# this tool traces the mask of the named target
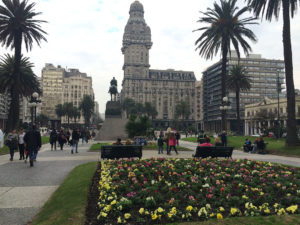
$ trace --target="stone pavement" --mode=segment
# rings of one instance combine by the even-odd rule
[[[100,160],[100,154],[97,152],[87,152],[91,143],[82,145],[80,142],[79,147],[79,153],[70,155],[70,147],[65,147],[65,151],[50,151],[50,144],[44,145],[38,155],[37,161],[32,169],[29,167],[29,163],[25,164],[23,160],[19,161],[19,154],[16,152],[14,161],[10,163],[8,155],[0,156],[0,225],[25,225],[35,216],[44,204],[63,181],[74,167],[87,162]],[[300,158],[287,157],[271,155],[248,154],[234,149],[233,156],[234,159],[244,159],[244,158],[263,161],[269,161],[294,166],[300,166]],[[191,158],[196,148],[197,144],[195,143],[180,141],[180,145],[190,149],[193,151],[179,151],[179,155],[175,155],[173,151],[171,156],[167,156],[165,151],[164,154],[160,154],[156,151],[148,150],[143,150],[143,158],[159,157],[186,158]]]
[[[35,162],[34,167],[30,168],[29,163],[25,164],[23,160],[19,160],[19,153],[16,153],[12,162],[9,161],[9,155],[0,156],[0,225],[25,225],[37,214],[40,209],[68,175],[73,168],[81,164],[92,161],[99,161],[99,153],[87,152],[91,143],[82,145],[80,142],[79,147],[79,154],[70,154],[70,147],[65,147],[63,151],[59,150],[55,151],[50,151],[50,144],[43,145],[42,149],[38,152],[37,162]]]

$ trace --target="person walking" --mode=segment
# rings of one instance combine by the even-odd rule
[[[16,130],[11,131],[13,132],[8,133],[6,141],[6,145],[9,147],[10,153],[10,161],[13,161],[14,153],[14,151],[18,149],[18,136],[16,132]]]
[[[57,132],[55,128],[54,127],[50,134],[50,141],[51,147],[51,151],[53,151],[53,146],[55,151],[56,151],[56,144],[58,137],[58,136]]]
[[[175,135],[177,143],[177,146],[179,146],[180,133],[177,131],[176,131]]]
[[[41,135],[39,131],[36,130],[36,127],[34,123],[32,126],[32,129],[26,133],[24,137],[24,141],[26,145],[26,148],[29,153],[30,163],[30,167],[33,167],[34,165],[34,161],[36,161],[36,156],[37,158],[38,151],[41,147],[41,143],[42,143],[41,139]]]
[[[68,128],[65,133],[66,138],[67,142],[70,146],[72,146],[70,140],[71,134]]]
[[[178,156],[178,153],[176,147],[176,138],[174,133],[172,133],[170,134],[169,143],[169,150],[167,154],[170,155],[171,155],[171,150],[173,147],[175,151]]]
[[[159,136],[157,140],[158,150],[158,154],[163,154],[163,138]]]
[[[0,130],[0,148],[3,148],[4,144],[4,135],[1,129]]]
[[[226,147],[227,145],[227,137],[226,132],[227,131],[223,130],[221,136],[222,145]]]
[[[63,149],[64,144],[68,141],[67,140],[64,132],[64,129],[62,128],[58,136],[58,141],[60,146],[61,152]]]
[[[80,136],[79,129],[77,128],[78,129],[74,129],[72,133],[72,147],[71,154],[75,153],[73,151],[75,147],[75,152],[78,153],[78,144]]]
[[[83,145],[86,140],[86,131],[83,129],[81,132],[82,143]]]
[[[23,160],[25,159],[24,152],[24,138],[25,134],[23,129],[20,129],[18,137],[18,144],[20,157],[19,160]]]

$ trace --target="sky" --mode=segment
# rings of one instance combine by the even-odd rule
[[[48,21],[41,27],[48,33],[47,42],[43,42],[39,48],[36,44],[31,51],[27,52],[23,48],[23,54],[28,57],[35,65],[34,70],[35,74],[40,77],[42,68],[48,63],[60,65],[64,68],[76,68],[86,73],[93,78],[93,87],[95,94],[95,99],[99,104],[99,112],[104,113],[106,102],[111,99],[108,93],[110,81],[114,76],[118,81],[118,90],[120,91],[123,78],[123,56],[121,52],[123,33],[129,17],[130,4],[135,0],[37,0],[35,8],[36,12],[43,12],[36,18]],[[197,80],[201,79],[202,73],[206,68],[220,59],[220,53],[211,60],[204,60],[195,49],[195,42],[202,32],[192,32],[202,26],[197,21],[201,15],[200,11],[205,11],[209,7],[213,7],[214,0],[140,0],[144,7],[146,24],[151,28],[153,46],[149,52],[151,69],[169,69],[194,71]],[[259,40],[255,43],[250,42],[252,47],[252,53],[261,54],[263,58],[274,59],[283,59],[282,30],[281,18],[277,21],[269,22],[259,19],[259,25],[248,27],[253,30]],[[299,12],[291,22],[295,88],[300,88],[300,14]],[[0,56],[11,51],[2,47],[0,47]],[[244,5],[244,0],[237,0],[240,6]]]

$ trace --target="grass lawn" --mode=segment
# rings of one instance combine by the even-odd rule
[[[96,143],[98,144],[93,144],[90,148],[89,150],[92,151],[99,151],[101,150],[101,146],[104,145],[110,145],[113,143]],[[143,150],[158,150],[158,147],[156,143],[151,143],[145,146],[143,146]],[[176,149],[180,151],[193,151],[189,149],[181,146],[176,146]],[[164,145],[164,149],[166,149],[166,145]]]
[[[84,224],[85,218],[85,209],[87,202],[87,196],[89,188],[90,183],[97,166],[97,162],[91,162],[77,167],[72,171],[62,184],[55,192],[52,196],[46,203],[38,214],[33,220],[32,225],[77,225]]]
[[[286,147],[285,144],[285,139],[279,139],[279,140],[272,138],[264,138],[264,141],[268,143],[267,148],[270,154],[282,155],[291,156],[295,156],[300,157],[300,146],[296,147]],[[234,146],[235,149],[241,149],[244,143],[246,138],[250,139],[252,143],[254,142],[255,138],[256,137],[246,136],[228,136],[228,146]],[[197,138],[195,137],[190,137],[186,138],[183,138],[184,141],[197,142]],[[214,139],[215,138],[211,137],[211,142],[214,143]]]
[[[4,147],[2,148],[0,148],[0,155],[10,154],[9,153],[9,148],[8,147],[4,145]],[[47,136],[42,136],[42,144],[50,143],[49,142],[49,137]],[[17,152],[19,151],[14,151]]]

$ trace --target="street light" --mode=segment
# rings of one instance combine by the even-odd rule
[[[226,95],[225,97],[223,97],[222,101],[222,105],[220,107],[221,112],[222,110],[222,114],[224,111],[225,118],[224,116],[224,120],[225,126],[221,128],[224,130],[225,130],[227,126],[226,125],[226,110],[230,110],[232,108],[230,104],[231,103]],[[223,122],[222,120],[222,124],[223,126]]]
[[[38,99],[39,95],[37,92],[34,92],[31,97],[30,101],[29,101],[28,105],[31,109],[31,118],[32,124],[35,123],[36,123],[36,108],[41,102],[42,101]]]
[[[277,117],[277,123],[278,129],[277,127],[278,131],[277,138],[278,140],[280,136],[280,111],[279,113],[280,107],[280,98],[281,86],[279,72],[280,72],[278,68],[277,71],[277,94],[278,102]]]

